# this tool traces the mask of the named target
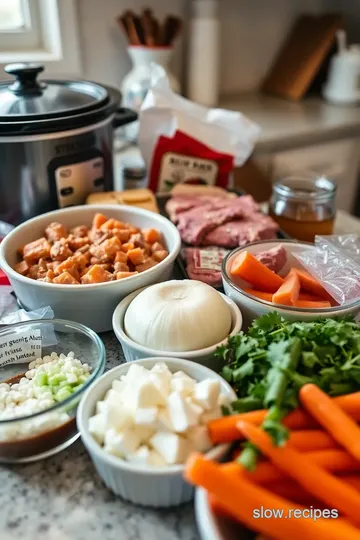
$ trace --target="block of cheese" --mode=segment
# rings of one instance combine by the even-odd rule
[[[117,204],[121,204],[143,208],[154,212],[159,213],[159,209],[154,194],[149,189],[134,189],[132,190],[116,191],[96,193],[93,193],[88,196],[86,200],[86,204],[107,204],[112,205]]]

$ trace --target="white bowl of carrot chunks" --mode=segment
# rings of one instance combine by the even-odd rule
[[[256,411],[224,417],[209,424],[210,436],[217,441],[248,440],[261,451],[263,458],[252,472],[246,470],[236,461],[220,464],[205,459],[199,453],[191,455],[185,467],[185,479],[199,488],[195,501],[195,510],[201,538],[205,540],[233,540],[237,538],[249,538],[245,529],[254,531],[274,540],[300,539],[305,538],[317,540],[356,540],[360,538],[360,520],[358,511],[360,503],[360,461],[359,392],[332,398],[313,384],[306,384],[299,390],[300,406],[289,414],[283,421],[289,430],[289,439],[278,447],[269,435],[259,427],[267,411]]]
[[[360,310],[360,305],[358,301],[344,305],[338,305],[321,284],[306,271],[295,257],[294,253],[315,249],[312,244],[287,240],[270,240],[257,242],[234,250],[224,259],[222,269],[222,277],[225,293],[236,303],[243,313],[245,327],[251,323],[254,319],[262,315],[275,310],[288,320],[312,320],[322,317],[343,316],[349,314],[356,315]],[[277,250],[281,250],[283,254],[267,266],[268,259],[267,254]],[[276,266],[279,261],[281,268],[274,271],[270,269],[274,261]]]
[[[120,300],[132,292],[142,287],[168,280],[181,247],[180,235],[175,226],[165,217],[143,209],[117,205],[85,205],[66,208],[46,213],[31,219],[18,226],[5,237],[0,246],[0,266],[9,278],[17,297],[25,309],[31,310],[50,305],[53,309],[56,317],[75,321],[90,327],[97,332],[110,331],[112,326],[111,322],[113,312]],[[60,252],[54,254],[54,260],[62,265],[75,264],[79,257],[86,258],[86,254],[94,255],[93,248],[97,248],[99,257],[92,256],[86,263],[84,270],[89,272],[76,279],[66,271],[53,279],[48,278],[48,271],[45,275],[23,274],[18,270],[19,262],[19,249],[23,247],[24,263],[26,263],[24,249],[31,246],[35,254],[28,266],[40,272],[43,264],[47,269],[55,262],[49,258],[54,247]],[[147,258],[143,263],[151,262],[151,265],[140,265],[124,273],[121,269],[129,269],[125,263],[119,262],[119,271],[115,276],[115,259],[118,255],[129,256],[130,250],[134,253],[141,252],[145,255],[146,246],[142,249],[129,241],[134,237],[139,236],[141,230],[140,242],[144,231],[153,231],[158,234],[165,257],[159,262],[155,262],[155,253]],[[79,250],[75,242],[84,238],[72,238],[76,233],[76,229],[84,229],[86,244]],[[50,248],[50,231],[56,233],[63,228],[58,239]],[[120,239],[120,233],[129,233],[129,237]],[[65,281],[60,279],[65,275],[73,279]],[[114,244],[104,247],[109,241]],[[39,241],[43,246],[39,252]],[[108,232],[104,229],[109,222]],[[94,270],[102,275],[95,276]],[[91,274],[91,279],[84,279]],[[85,248],[87,253],[81,252]]]

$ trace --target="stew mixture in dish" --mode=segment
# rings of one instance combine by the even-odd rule
[[[161,233],[155,229],[141,229],[130,224],[113,219],[97,213],[94,217],[90,230],[84,225],[80,225],[68,230],[61,223],[55,222],[49,224],[43,237],[27,244],[19,250],[22,260],[14,267],[18,273],[35,280],[58,284],[92,284],[117,280],[129,277],[146,270],[156,265],[168,256],[168,252],[165,248]]]

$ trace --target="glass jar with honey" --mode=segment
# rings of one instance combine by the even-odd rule
[[[335,209],[336,185],[332,180],[322,176],[296,176],[288,177],[274,183],[272,195],[270,203],[270,214],[284,232],[294,238],[305,241],[313,242],[316,235],[331,235],[333,231],[336,208]]]

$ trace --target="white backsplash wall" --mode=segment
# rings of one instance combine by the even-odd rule
[[[329,10],[341,10],[343,5],[353,29],[355,28],[353,12],[358,11],[358,24],[360,16],[359,0],[219,0],[220,6],[221,34],[221,93],[225,94],[254,89],[259,85],[291,27],[296,16],[305,12],[314,14]],[[116,16],[128,8],[138,12],[145,6],[150,6],[156,15],[163,16],[170,12],[184,17],[188,10],[191,0],[78,0],[80,36],[85,77],[119,87],[123,76],[130,70],[130,62],[126,52],[126,42],[115,20]],[[178,44],[172,67],[174,74],[183,81],[182,73],[186,71],[186,59],[183,54],[186,48],[182,41]]]

